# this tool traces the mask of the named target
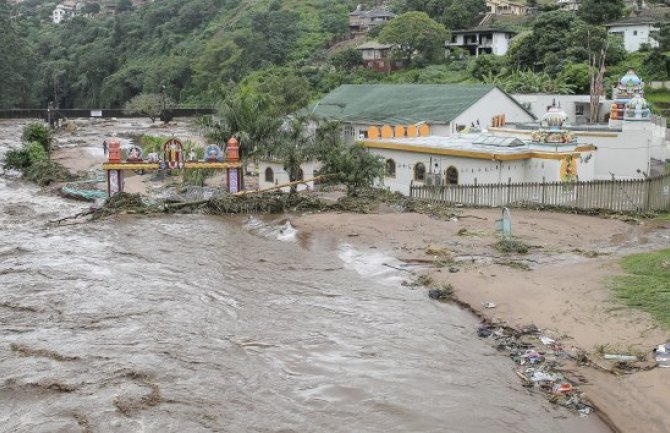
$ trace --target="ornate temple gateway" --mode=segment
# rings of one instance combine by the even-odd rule
[[[144,159],[142,147],[132,145],[127,151],[127,156],[123,158],[121,144],[118,140],[110,140],[108,144],[109,160],[101,166],[107,173],[108,194],[109,198],[123,190],[123,170],[175,170],[206,169],[225,170],[227,182],[228,191],[232,193],[238,192],[242,184],[242,164],[239,157],[239,144],[235,138],[231,138],[226,145],[225,157],[220,147],[216,145],[210,145],[205,149],[204,160],[198,160],[192,150],[187,159],[185,156],[183,144],[178,139],[172,138],[164,143],[162,156],[152,152]]]

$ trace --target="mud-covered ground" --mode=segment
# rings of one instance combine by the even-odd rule
[[[395,221],[375,214],[355,227],[376,226],[373,237],[365,238],[365,232],[330,230],[351,217],[346,215],[312,216],[279,216],[268,219],[225,218],[188,215],[139,217],[119,216],[96,222],[59,226],[48,222],[80,211],[88,205],[66,201],[8,175],[0,177],[0,421],[1,432],[304,432],[308,431],[351,432],[593,432],[607,432],[596,417],[580,418],[521,388],[508,360],[474,335],[475,318],[454,306],[430,301],[423,290],[400,285],[407,276],[401,265],[405,250],[390,248],[376,238],[394,236],[389,230],[416,230],[424,217]],[[91,148],[112,129],[154,130],[125,120],[96,133],[95,125],[84,125],[73,135],[60,135],[60,147]],[[18,145],[20,125],[0,121],[0,152]],[[407,232],[408,239],[422,240],[418,233]],[[91,138],[84,143],[70,143],[84,136]],[[297,232],[284,224],[290,217]]]

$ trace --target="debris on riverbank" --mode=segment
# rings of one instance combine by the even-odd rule
[[[490,339],[497,350],[506,352],[516,364],[515,374],[522,380],[524,387],[542,392],[551,403],[571,409],[585,416],[595,411],[594,407],[589,403],[579,386],[588,382],[585,377],[564,365],[568,361],[575,360],[581,356],[580,352],[575,349],[567,350],[561,343],[542,334],[541,330],[533,325],[518,329],[495,324],[485,319],[477,329],[477,335],[482,338]]]

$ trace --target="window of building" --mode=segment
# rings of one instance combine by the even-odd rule
[[[446,170],[446,180],[447,184],[456,185],[458,184],[458,175],[459,177],[458,171],[455,167],[451,166]]]
[[[638,35],[638,31],[636,30],[634,30],[633,33],[634,36],[637,36]]]
[[[265,171],[265,177],[264,175],[265,182],[270,182],[270,183],[274,182],[274,174],[272,168],[268,167]]]
[[[298,172],[298,178],[295,180],[302,181],[304,180],[304,173],[302,169],[301,168]]]
[[[575,107],[575,111],[576,115],[580,115],[578,116],[584,115],[584,105],[578,104]]]
[[[414,180],[423,182],[425,180],[426,168],[424,164],[422,163],[416,163],[414,167]]]
[[[387,159],[386,162],[386,176],[391,177],[395,177],[396,175],[396,164],[394,160],[392,159]]]

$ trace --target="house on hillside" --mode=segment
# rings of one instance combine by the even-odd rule
[[[481,54],[505,55],[508,50],[510,41],[517,32],[481,27],[477,27],[472,29],[460,30],[455,30],[451,32],[451,39],[445,43],[446,49],[459,48],[466,50],[472,55],[477,56]]]
[[[631,16],[606,25],[609,34],[620,36],[623,40],[625,49],[629,52],[635,52],[639,51],[643,44],[647,44],[652,47],[659,47],[658,41],[652,38],[653,33],[659,30],[659,24],[664,21],[666,16],[670,11],[669,7],[660,6],[658,7],[651,7]]]
[[[349,14],[349,28],[351,34],[356,35],[367,33],[371,28],[387,22],[395,18],[396,15],[389,11],[385,8],[381,7],[366,11],[362,10],[362,6],[360,4],[356,10]]]
[[[581,0],[556,0],[556,5],[562,10],[575,11],[579,10],[580,3],[578,2]]]
[[[83,15],[83,8],[84,4],[76,0],[65,0],[58,4],[55,8],[52,13],[52,21],[57,24],[77,16]]]
[[[524,4],[507,0],[487,0],[486,5],[489,13],[496,15],[524,15],[528,14],[528,7]]]
[[[447,84],[435,85],[413,84],[362,84],[358,85],[342,85],[327,95],[313,106],[311,113],[319,119],[339,121],[343,126],[343,134],[346,141],[351,142],[361,139],[384,137],[413,137],[433,135],[445,137],[454,135],[466,128],[489,125],[494,117],[504,115],[508,122],[531,122],[536,118],[514,99],[494,85],[482,84]]]
[[[382,44],[375,41],[369,41],[355,48],[362,54],[363,63],[366,68],[374,70],[378,72],[388,72],[400,69],[404,66],[402,60],[393,60],[391,54],[392,50],[394,46],[390,44]]]

